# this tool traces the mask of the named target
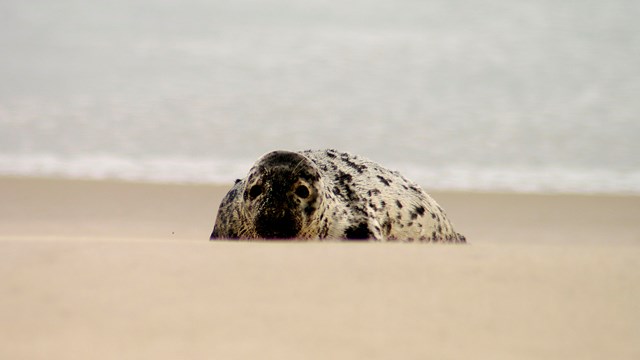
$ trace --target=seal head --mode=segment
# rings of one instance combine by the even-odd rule
[[[252,168],[249,173],[242,196],[245,204],[247,218],[254,228],[255,232],[258,237],[269,239],[282,239],[299,237],[305,228],[313,222],[314,216],[322,199],[319,195],[320,191],[320,174],[317,168],[309,159],[297,153],[285,151],[274,151],[263,156]]]

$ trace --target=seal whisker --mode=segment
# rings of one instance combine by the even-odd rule
[[[305,159],[301,159],[296,165],[292,171],[293,174],[296,174],[299,167],[305,163]]]

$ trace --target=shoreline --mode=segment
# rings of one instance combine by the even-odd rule
[[[155,239],[198,239],[207,240],[213,225],[219,204],[231,185],[209,184],[177,184],[92,180],[77,180],[49,178],[0,177],[0,198],[6,199],[0,206],[0,236],[98,236],[107,238],[136,237]],[[544,194],[483,192],[432,191],[431,195],[447,212],[457,231],[465,235],[470,243],[514,241],[518,242],[617,243],[640,243],[640,196],[588,194]]]

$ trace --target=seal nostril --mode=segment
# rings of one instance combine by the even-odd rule
[[[300,185],[296,188],[295,193],[295,194],[301,198],[305,199],[306,198],[310,195],[309,189],[304,185]]]

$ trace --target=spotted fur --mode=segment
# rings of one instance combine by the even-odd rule
[[[255,163],[245,178],[237,181],[222,201],[210,239],[336,239],[392,241],[466,242],[465,237],[455,231],[441,207],[417,185],[399,174],[361,157],[329,148],[329,150],[309,150],[298,152],[276,151],[266,154]]]

